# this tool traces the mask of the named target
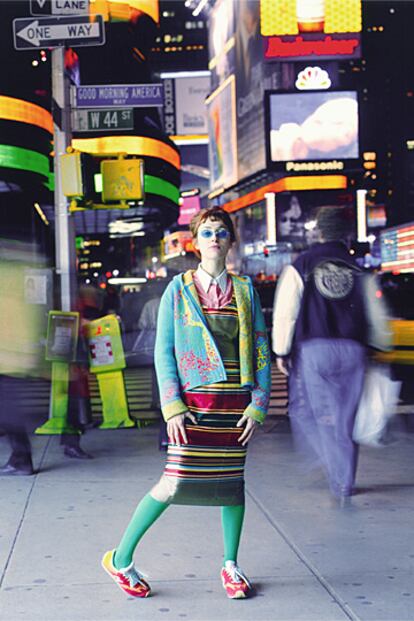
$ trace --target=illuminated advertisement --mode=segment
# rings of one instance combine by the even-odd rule
[[[235,58],[234,57],[234,48],[235,40],[234,36],[235,28],[234,4],[233,0],[218,0],[214,6],[209,22],[209,63],[208,67],[211,72],[211,87],[213,91],[232,74],[234,73]]]
[[[193,252],[194,250],[192,239],[192,235],[190,231],[182,230],[184,231],[177,231],[167,235],[163,238],[164,252],[164,259],[168,260],[185,254],[188,252]]]
[[[195,195],[193,196],[183,197],[180,206],[179,213],[179,217],[177,223],[182,226],[183,225],[189,225],[192,219],[201,209],[201,205],[200,196]]]
[[[326,191],[311,191],[283,192],[276,195],[276,238],[277,242],[290,242],[295,249],[302,249],[320,240],[319,239],[315,220],[318,209],[323,206],[344,206],[353,207],[353,196],[349,192],[343,191],[328,190]]]
[[[220,188],[224,189],[233,185],[237,182],[237,144],[235,110],[236,101],[234,76],[230,76],[206,101],[208,110],[209,132],[209,156],[211,175],[210,188],[214,190]]]
[[[261,22],[261,33],[266,37],[264,57],[268,60],[293,60],[341,58],[346,59],[357,58],[361,56],[360,43],[360,35],[362,28],[362,19],[361,0],[260,0]]]
[[[164,125],[166,133],[171,136],[207,135],[207,113],[205,105],[205,100],[210,92],[210,75],[204,75],[200,76],[195,71],[193,76],[190,74],[184,77],[168,78],[163,79],[164,89]]]
[[[356,91],[324,91],[326,92],[270,93],[267,103],[268,136],[268,162],[271,167],[291,173],[300,172],[326,172],[339,171],[357,166],[359,154],[359,128],[358,97]]]
[[[184,145],[180,147],[181,163],[181,182],[180,187],[181,191],[198,189],[200,194],[207,195],[209,191],[210,183],[209,157],[208,150],[208,144],[191,144],[189,145]]]
[[[414,272],[414,222],[387,229],[381,232],[380,237],[381,259],[381,267],[383,271],[391,271],[394,273],[405,273]]]
[[[236,23],[235,36],[235,66],[237,105],[236,115],[237,125],[238,177],[242,179],[264,169],[266,165],[264,101],[264,87],[263,38],[260,33],[260,4],[251,0],[238,0],[234,5]]]
[[[281,69],[279,65],[263,62],[264,38],[260,31],[260,5],[258,0],[219,0],[215,4],[210,17],[209,34],[209,51],[210,57],[209,68],[211,72],[211,89],[215,90],[232,75],[235,77],[236,91],[237,164],[238,181],[252,175],[266,168],[265,119],[263,107],[265,88],[276,89],[280,87],[280,79]]]

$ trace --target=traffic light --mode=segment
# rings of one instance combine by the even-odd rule
[[[93,158],[88,154],[74,151],[61,155],[62,188],[64,195],[72,199],[76,198],[91,199],[94,191],[92,174]]]
[[[103,202],[115,202],[125,200],[142,200],[144,197],[144,163],[142,159],[127,159],[122,157],[118,159],[104,160],[101,162],[102,184],[102,198]]]
[[[81,153],[77,152],[75,153],[68,153],[61,156],[62,189],[66,197],[79,197],[83,196],[82,170],[81,159]]]

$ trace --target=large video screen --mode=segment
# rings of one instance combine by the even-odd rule
[[[309,191],[285,192],[276,194],[276,236],[277,242],[290,242],[295,250],[305,249],[320,239],[316,226],[316,214],[321,207],[334,206],[347,207],[351,212],[355,213],[354,199],[352,193],[345,190],[313,190]]]
[[[314,92],[276,93],[269,93],[268,108],[268,155],[270,163],[303,162],[357,160],[359,155],[359,127],[358,96],[356,91],[312,91]],[[282,166],[285,170],[298,171],[340,170],[346,166],[337,165],[331,168],[322,166],[299,167],[291,166],[291,168]]]

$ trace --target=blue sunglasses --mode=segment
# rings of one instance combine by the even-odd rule
[[[203,239],[210,239],[214,236],[218,239],[222,240],[226,239],[230,236],[230,232],[225,228],[220,228],[216,230],[210,229],[205,228],[200,231],[199,234]]]

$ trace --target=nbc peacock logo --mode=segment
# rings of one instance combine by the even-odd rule
[[[322,90],[330,88],[331,82],[328,72],[317,66],[310,66],[299,72],[295,85],[298,90]]]

